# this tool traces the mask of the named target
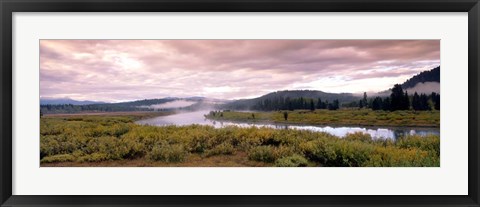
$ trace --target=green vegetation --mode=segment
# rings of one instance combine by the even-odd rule
[[[308,166],[308,160],[302,156],[297,154],[290,156],[281,158],[277,160],[276,159],[275,166],[280,167],[304,167]]]
[[[375,111],[368,109],[342,109],[337,111],[325,110],[317,110],[313,111],[307,110],[283,111],[269,112],[245,112],[225,111],[221,112],[222,116],[215,112],[208,114],[207,118],[221,121],[222,120],[245,122],[257,122],[280,123],[299,124],[322,125],[340,125],[363,126],[408,126],[435,127],[439,127],[440,123],[440,111],[412,111],[408,110],[402,111]]]
[[[162,127],[138,125],[133,121],[150,115],[135,114],[137,115],[111,115],[93,116],[89,115],[75,116],[47,116],[41,118],[40,135],[40,157],[42,166],[277,166],[284,167],[307,166],[420,166],[439,167],[439,136],[407,136],[396,142],[389,140],[373,140],[369,135],[359,133],[351,134],[344,138],[340,138],[329,134],[302,130],[259,128],[243,128],[231,126],[223,128],[215,128],[208,126],[193,125],[187,126],[168,126]],[[288,120],[298,120],[298,116],[311,113],[290,112]],[[255,119],[263,119],[269,113],[255,113]],[[229,117],[236,114],[245,115],[237,112],[223,112],[223,117]],[[413,111],[405,114],[394,114],[400,117],[407,116]],[[283,113],[276,113],[279,119],[283,120]],[[362,110],[358,113],[375,113]],[[251,113],[244,114],[252,119]],[[345,113],[352,117],[351,111]],[[415,117],[429,116],[422,114]]]

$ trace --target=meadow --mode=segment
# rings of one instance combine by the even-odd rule
[[[326,133],[301,130],[262,128],[253,127],[247,128],[232,126],[221,128],[200,125],[178,126],[150,126],[134,124],[136,120],[166,114],[149,112],[149,113],[86,115],[65,115],[45,116],[40,118],[40,162],[42,167],[51,166],[211,166],[232,167],[236,166],[265,167],[312,167],[316,166],[331,167],[371,167],[375,166],[402,167],[416,166],[420,167],[438,167],[440,163],[440,137],[435,135],[421,136],[409,136],[396,140],[373,139],[367,134],[357,133],[341,138]],[[283,114],[276,112],[270,113],[255,113],[256,120],[283,119]],[[309,121],[319,119],[318,114],[308,115],[308,113],[299,112],[288,115],[291,121],[299,120],[302,115]],[[238,117],[248,120],[244,115],[252,113],[223,112],[223,118]],[[415,118],[435,116],[435,111],[432,116],[427,113],[414,114]],[[432,124],[422,118],[419,124]],[[413,112],[402,112],[412,116]],[[340,113],[337,118],[347,115]],[[403,114],[394,113],[396,117]],[[351,118],[353,124],[357,119]],[[367,113],[368,117],[373,114]]]
[[[333,125],[352,126],[388,126],[421,127],[440,127],[440,111],[436,110],[428,111],[415,111],[411,110],[393,111],[376,111],[368,109],[351,109],[329,110],[321,110],[317,109],[313,111],[307,110],[283,111],[257,112],[221,111],[214,111],[207,116],[207,118],[220,121],[223,120],[243,122],[259,122],[274,123],[297,124],[326,125],[335,126]],[[287,113],[287,119],[285,119],[285,113]]]

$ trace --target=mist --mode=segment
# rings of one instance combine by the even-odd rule
[[[425,94],[429,94],[433,92],[438,93],[440,93],[440,83],[438,82],[425,82],[423,83],[419,83],[412,88],[403,89],[407,91],[408,91],[409,94],[412,94],[416,92],[419,94],[423,93]]]
[[[171,109],[187,107],[192,105],[198,102],[194,101],[178,100],[177,100],[169,102],[166,103],[158,104],[147,106],[148,108],[159,109]]]

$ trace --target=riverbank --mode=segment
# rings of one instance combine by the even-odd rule
[[[227,111],[220,111],[208,114],[206,118],[213,120],[222,121],[270,123],[279,124],[301,124],[318,125],[341,126],[384,126],[407,127],[440,127],[440,111],[375,111],[367,109],[317,110],[313,111],[307,110],[263,112],[249,112]],[[287,113],[287,118],[285,118],[285,113]]]
[[[355,133],[342,138],[325,133],[302,130],[261,128],[254,127],[246,128],[231,126],[216,128],[209,126],[192,125],[184,126],[149,126],[134,124],[139,116],[130,114],[118,115],[107,115],[95,115],[42,117],[40,121],[40,146],[41,166],[163,166],[277,166],[286,167],[309,166],[418,166],[439,167],[439,151],[440,141],[439,136],[432,135],[424,136],[407,136],[394,142],[390,140],[374,140],[368,134]]]

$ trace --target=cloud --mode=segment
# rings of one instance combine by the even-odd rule
[[[103,101],[129,100],[170,96],[202,96],[231,99],[252,97],[273,91],[296,88],[312,89],[333,92],[381,91],[422,71],[430,69],[440,64],[440,48],[439,40],[40,40],[40,82],[41,96],[56,97],[66,97]]]

